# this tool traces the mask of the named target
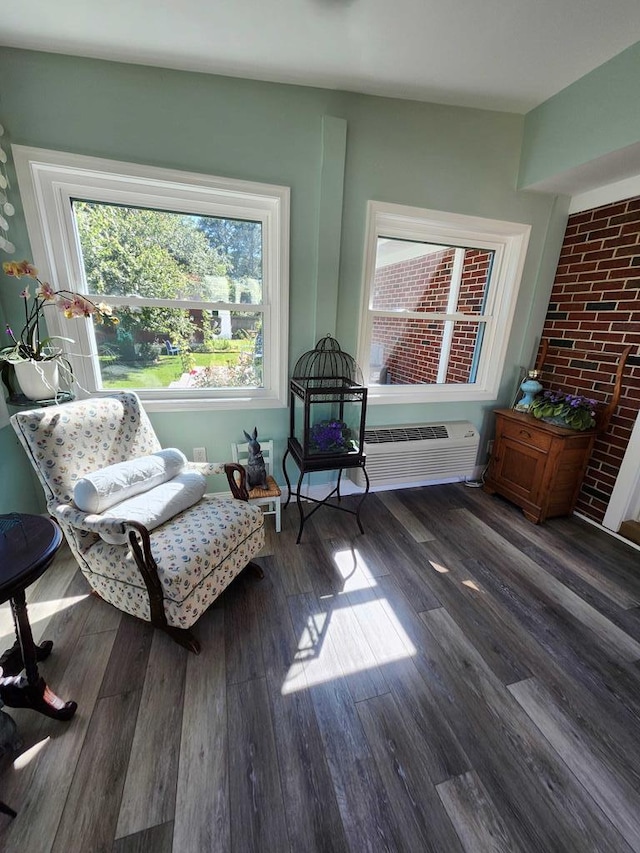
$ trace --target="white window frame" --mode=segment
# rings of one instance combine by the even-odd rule
[[[436,320],[442,322],[471,320],[485,323],[481,354],[477,365],[476,382],[471,384],[453,383],[417,385],[369,385],[368,402],[374,404],[477,401],[497,399],[531,229],[529,225],[469,216],[375,201],[368,201],[361,309],[358,343],[358,361],[368,377],[373,320],[377,316],[388,316],[406,319]],[[464,248],[488,249],[494,253],[488,298],[482,315],[449,314],[402,311],[378,311],[373,308],[373,289],[378,238],[384,237]]]
[[[242,304],[242,311],[259,310],[263,315],[263,387],[259,389],[236,388],[222,389],[141,389],[137,391],[149,411],[283,407],[287,405],[289,254],[289,215],[290,191],[288,187],[250,182],[15,145],[13,153],[35,265],[54,288],[87,292],[81,253],[71,203],[73,199],[159,209],[165,211],[258,221],[262,224],[263,246],[263,300],[260,305]],[[61,312],[51,311],[46,317],[49,333],[72,338],[77,342],[68,355],[78,382],[77,395],[112,393],[100,390],[100,373],[91,320],[74,319],[67,322]],[[226,303],[198,303],[197,307],[218,310],[236,309]]]

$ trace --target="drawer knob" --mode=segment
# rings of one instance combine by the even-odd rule
[[[524,429],[521,429],[520,431],[520,435],[530,439],[532,437],[530,432]]]

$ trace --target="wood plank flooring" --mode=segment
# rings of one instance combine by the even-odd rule
[[[0,814],[0,849],[9,853],[129,853],[290,853],[385,851],[568,853],[640,851],[640,552],[573,517],[534,526],[505,500],[456,484],[370,495],[363,508],[364,537],[351,517],[323,508],[306,524],[302,543],[296,547],[297,511],[283,513],[283,532],[276,535],[268,518],[263,581],[243,573],[195,626],[203,651],[192,656],[163,635],[93,597],[66,549],[27,594],[35,637],[55,640],[54,654],[40,668],[54,689],[80,706],[71,723],[56,723],[27,710],[7,709],[18,724],[24,747],[0,760],[0,797],[19,811],[15,821]],[[10,644],[12,627],[7,604],[0,607],[0,646]]]

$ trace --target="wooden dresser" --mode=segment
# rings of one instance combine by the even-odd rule
[[[496,427],[494,443],[484,488],[489,493],[498,493],[521,507],[526,518],[535,523],[543,522],[546,518],[571,514],[574,507],[598,430],[575,431],[545,423],[528,414],[509,409],[496,410]]]

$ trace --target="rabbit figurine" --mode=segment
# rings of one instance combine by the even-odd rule
[[[251,435],[243,430],[246,439],[248,443],[248,457],[246,466],[247,476],[247,482],[249,489],[258,487],[264,489],[268,488],[267,481],[267,474],[263,455],[257,437],[258,436],[257,427],[255,427]]]

